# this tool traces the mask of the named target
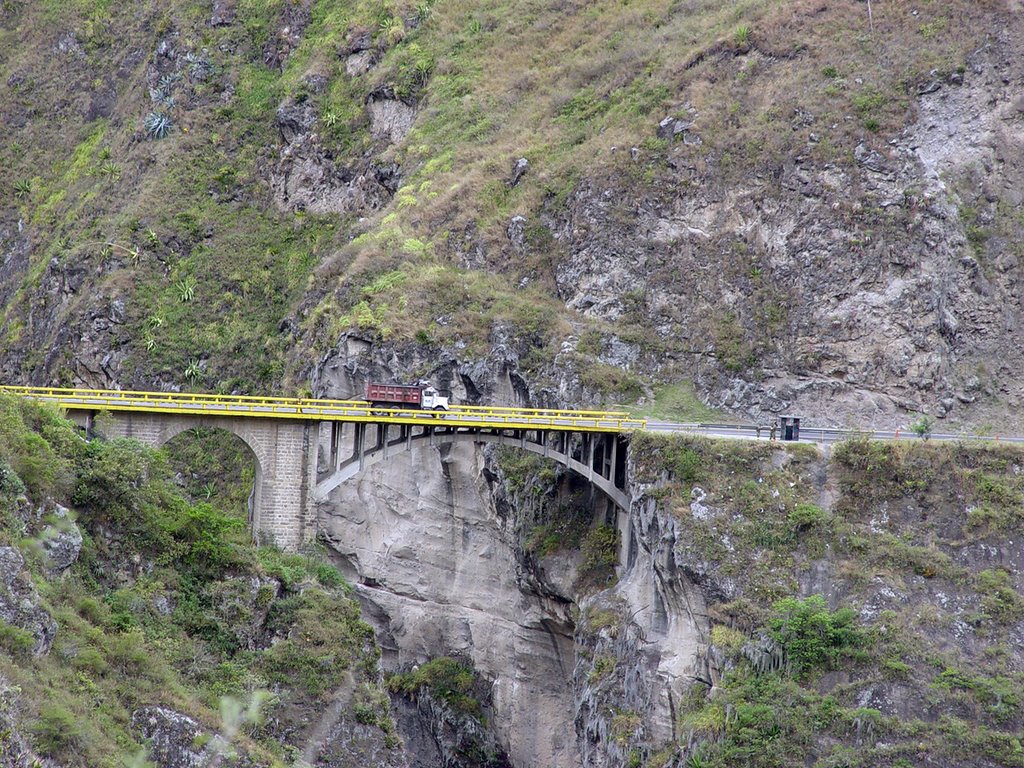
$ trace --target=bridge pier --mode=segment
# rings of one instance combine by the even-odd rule
[[[250,522],[254,540],[274,545],[293,552],[315,537],[316,521],[312,497],[316,482],[316,464],[314,460],[318,437],[318,421],[279,419],[241,419],[232,417],[181,415],[159,413],[112,411],[105,425],[105,437],[134,439],[152,448],[158,448],[181,432],[198,427],[220,428],[235,434],[248,446],[254,456],[256,469]],[[90,430],[94,429],[96,411],[67,409],[68,418]]]

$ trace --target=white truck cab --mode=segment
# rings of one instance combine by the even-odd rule
[[[438,390],[432,387],[425,387],[422,391],[422,395],[421,408],[431,410],[449,410],[449,398],[439,394]]]

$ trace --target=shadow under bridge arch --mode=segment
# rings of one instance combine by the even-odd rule
[[[530,429],[526,430],[423,426],[382,423],[361,423],[331,422],[329,439],[321,434],[320,459],[314,500],[326,500],[332,491],[367,468],[418,445],[439,445],[457,442],[490,443],[520,448],[554,460],[581,476],[600,490],[622,510],[629,510],[631,500],[626,484],[626,466],[628,451],[628,438],[619,433]]]

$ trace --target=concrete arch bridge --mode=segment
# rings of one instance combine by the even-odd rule
[[[456,406],[445,412],[372,408],[367,402],[170,393],[17,387],[0,387],[0,391],[58,404],[79,425],[91,432],[101,411],[111,414],[104,425],[110,436],[133,438],[155,449],[189,428],[208,427],[225,429],[239,437],[252,451],[257,467],[251,518],[253,536],[292,551],[316,537],[316,507],[331,491],[370,466],[419,445],[461,442],[486,443],[510,446],[548,457],[581,476],[605,494],[623,520],[631,502],[625,479],[630,430],[643,429],[647,422],[630,419],[626,413]]]

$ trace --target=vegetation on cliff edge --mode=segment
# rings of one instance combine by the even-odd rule
[[[166,456],[128,440],[86,440],[52,408],[0,395],[0,540],[22,554],[42,611],[57,621],[50,650],[33,655],[32,624],[4,625],[0,637],[0,675],[16,694],[12,710],[39,753],[68,766],[121,768],[145,752],[141,733],[132,727],[132,714],[144,706],[158,705],[193,717],[211,734],[241,727],[232,745],[260,766],[291,765],[301,750],[303,730],[322,713],[324,702],[346,685],[377,692],[375,719],[384,743],[396,745],[385,695],[381,695],[377,651],[371,631],[337,572],[317,556],[284,554],[272,549],[252,547],[245,522],[244,495],[230,492],[242,479],[246,452],[232,439],[213,437],[197,452],[186,437],[170,447],[177,479]],[[66,501],[82,538],[80,555],[63,573],[54,573],[45,544],[57,499]],[[230,723],[222,719],[235,710],[243,712],[255,701],[254,720]],[[199,500],[185,490],[199,489]]]

